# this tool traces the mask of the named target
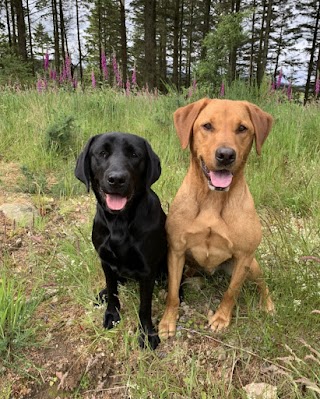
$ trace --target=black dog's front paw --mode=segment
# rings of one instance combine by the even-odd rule
[[[107,303],[108,301],[107,288],[102,289],[99,293],[95,298],[95,299],[94,303],[93,303],[95,307],[99,307],[99,306]]]
[[[111,312],[107,310],[106,311],[104,317],[103,323],[103,327],[107,329],[111,329],[117,325],[120,321],[120,316],[118,312],[117,311]]]
[[[140,329],[140,333],[138,341],[139,343],[140,348],[144,349],[149,347],[153,350],[156,349],[160,342],[160,339],[158,335],[153,328],[149,329],[146,333],[146,331]]]

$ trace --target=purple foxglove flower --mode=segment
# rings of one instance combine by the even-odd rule
[[[220,92],[220,96],[223,97],[225,96],[225,87],[224,82],[221,83]]]
[[[132,80],[132,85],[135,87],[137,84],[136,69],[136,67],[135,64],[132,72],[132,77],[131,82]]]
[[[280,69],[276,84],[276,89],[279,89],[280,88],[283,74],[282,73],[282,69]]]
[[[42,79],[38,79],[37,84],[37,90],[40,94],[41,93],[43,88],[42,83]]]
[[[56,80],[57,78],[57,74],[56,70],[54,70],[50,69],[49,72],[49,78],[52,80]]]
[[[101,66],[103,74],[104,79],[107,80],[108,78],[108,71],[106,57],[104,50],[103,52],[102,50],[101,55]]]
[[[47,49],[45,56],[44,57],[44,70],[47,70],[49,67],[49,54]]]
[[[96,81],[94,72],[92,69],[91,76],[92,88],[96,88]]]
[[[129,79],[127,79],[126,86],[126,95],[129,96],[130,94],[130,89],[131,87]]]
[[[72,80],[71,65],[71,58],[67,55],[66,54],[64,69],[64,74],[65,78],[66,78],[71,81]]]
[[[194,78],[192,84],[193,93],[194,92],[196,92],[197,88],[197,83],[196,78]]]
[[[320,90],[320,80],[318,76],[315,83],[315,95],[318,97]]]

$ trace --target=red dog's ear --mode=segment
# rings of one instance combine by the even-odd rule
[[[200,100],[183,107],[177,109],[174,113],[174,123],[182,148],[184,149],[188,146],[192,132],[194,123],[201,110],[207,105],[210,100],[207,98],[205,98]]]
[[[257,106],[251,103],[247,102],[246,103],[248,106],[249,111],[252,122],[254,126],[255,139],[256,145],[256,150],[259,156],[261,153],[261,148],[269,133],[272,127],[273,119],[271,115],[263,111]]]

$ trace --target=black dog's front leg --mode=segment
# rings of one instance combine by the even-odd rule
[[[106,289],[101,291],[99,295],[103,292],[104,296],[106,293],[108,302],[107,308],[105,312],[103,323],[104,328],[109,329],[113,328],[120,320],[120,304],[118,296],[118,278],[117,276],[106,263],[102,261],[102,265],[106,279]]]
[[[140,325],[140,329],[139,344],[142,349],[149,345],[152,349],[156,349],[160,341],[159,337],[154,328],[151,318],[152,298],[153,290],[155,282],[155,278],[153,276],[152,278],[144,279],[140,281],[140,306],[139,313]]]

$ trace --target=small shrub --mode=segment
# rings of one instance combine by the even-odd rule
[[[65,156],[70,155],[73,151],[75,139],[75,135],[74,116],[63,116],[50,126],[47,130],[45,134],[45,147],[48,151],[52,151],[60,155]]]
[[[39,173],[37,174],[30,170],[27,166],[23,165],[21,167],[21,171],[23,176],[24,177],[19,180],[19,187],[21,191],[32,194],[43,194],[48,192],[48,183],[46,177],[43,173]]]

